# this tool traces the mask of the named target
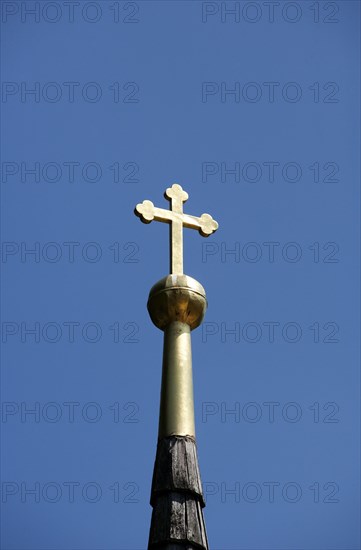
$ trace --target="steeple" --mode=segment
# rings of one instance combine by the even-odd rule
[[[201,325],[207,306],[207,301],[204,289],[200,283],[183,273],[183,227],[198,229],[202,236],[208,236],[218,229],[218,224],[209,214],[203,214],[199,217],[191,216],[183,213],[183,203],[188,199],[188,195],[180,185],[175,184],[166,190],[164,197],[170,201],[170,211],[155,207],[151,201],[146,200],[136,206],[135,213],[145,224],[155,220],[170,224],[170,274],[154,285],[150,291],[147,306],[152,322],[164,332],[163,362],[157,451],[154,467],[150,502],[153,509],[148,546],[148,550],[209,550],[203,514],[204,501],[198,463],[195,434],[191,345],[191,331]]]

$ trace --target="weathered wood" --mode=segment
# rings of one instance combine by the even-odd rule
[[[153,507],[154,499],[157,494],[176,490],[180,492],[184,491],[194,493],[198,498],[203,506],[205,506],[204,502],[195,441],[193,438],[185,436],[172,436],[162,439],[158,442],[156,458],[154,468],[150,503]]]
[[[196,443],[193,438],[186,436],[171,436],[158,441],[157,451],[153,475],[151,498],[151,504],[153,508],[149,540],[148,550],[208,550],[208,545],[203,513],[204,502],[197,456]]]

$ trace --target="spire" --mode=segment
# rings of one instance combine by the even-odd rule
[[[146,200],[136,206],[135,213],[145,224],[155,220],[170,224],[170,274],[154,285],[150,291],[147,307],[152,322],[164,332],[163,358],[158,440],[153,476],[150,504],[153,508],[149,539],[148,550],[209,550],[203,514],[204,502],[198,462],[195,434],[191,342],[191,331],[201,325],[207,306],[206,293],[199,282],[183,273],[183,227],[197,229],[202,236],[208,236],[218,229],[218,223],[208,214],[203,214],[199,217],[191,216],[183,213],[183,203],[188,199],[188,195],[180,185],[175,184],[166,190],[165,196],[170,202],[170,211],[155,207],[151,201]]]

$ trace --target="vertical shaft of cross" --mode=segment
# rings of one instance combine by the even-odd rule
[[[182,218],[183,210],[183,202],[187,201],[188,195],[183,190],[175,192],[173,189],[167,194],[167,198],[170,199],[170,209],[175,216],[170,225],[170,273],[175,274],[183,274],[183,222]]]
[[[183,225],[181,220],[174,220],[170,225],[170,273],[175,274],[183,274]]]

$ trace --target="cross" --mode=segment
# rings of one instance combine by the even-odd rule
[[[218,227],[218,223],[208,214],[204,213],[199,217],[189,215],[183,213],[183,203],[188,200],[188,195],[179,184],[173,184],[172,187],[166,189],[164,195],[166,199],[170,201],[170,210],[155,207],[151,201],[145,200],[141,203],[137,204],[134,212],[140,218],[143,223],[149,223],[154,220],[170,224],[170,270],[171,274],[183,274],[183,227],[197,229],[202,236],[207,237],[216,231]]]

